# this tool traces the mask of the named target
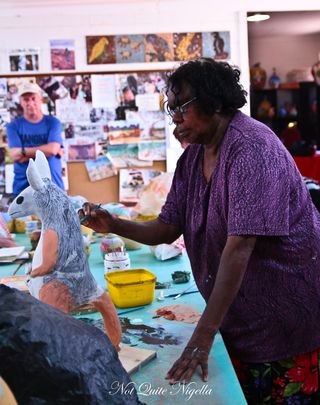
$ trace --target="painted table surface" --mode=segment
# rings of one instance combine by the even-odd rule
[[[156,351],[157,357],[132,374],[131,378],[138,392],[140,400],[147,404],[171,405],[187,402],[191,404],[230,405],[239,405],[246,404],[246,402],[220,334],[216,336],[209,360],[209,378],[205,384],[200,377],[200,370],[192,378],[191,383],[185,385],[179,384],[171,386],[165,378],[167,372],[173,363],[179,356],[193,331],[196,324],[187,324],[182,322],[170,321],[163,318],[153,318],[157,309],[167,305],[182,304],[190,306],[201,313],[205,305],[204,301],[199,293],[181,296],[179,299],[167,298],[163,301],[157,301],[156,298],[161,291],[165,294],[178,294],[194,283],[192,276],[188,283],[178,284],[171,284],[170,288],[165,290],[155,290],[155,298],[153,303],[131,312],[125,313],[131,309],[117,309],[122,319],[122,325],[126,325],[123,332],[123,336],[126,344]],[[171,274],[177,270],[191,271],[189,261],[185,252],[181,257],[159,262],[151,253],[149,247],[144,246],[140,249],[135,251],[129,251],[131,262],[131,268],[143,268],[152,272],[156,275],[159,282],[171,281]],[[105,288],[104,269],[102,256],[99,251],[100,239],[91,245],[91,253],[89,258],[90,268],[98,283]],[[0,264],[0,277],[11,275],[18,264]],[[25,235],[18,234],[16,239],[19,244],[24,244],[28,250],[30,246]],[[102,319],[98,313],[83,316],[93,321]],[[24,274],[23,266],[17,274]],[[119,389],[130,389],[130,387],[119,387]],[[195,287],[191,287],[190,291],[198,289]]]

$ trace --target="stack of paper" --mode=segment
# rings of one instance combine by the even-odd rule
[[[0,263],[11,262],[15,261],[18,258],[22,255],[25,249],[25,247],[23,246],[16,246],[18,247],[0,248]]]

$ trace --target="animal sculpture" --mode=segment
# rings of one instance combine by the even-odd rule
[[[49,165],[45,156],[41,151],[37,151],[35,160],[30,158],[26,173],[30,186],[21,192],[14,200],[9,208],[9,214],[13,219],[27,215],[37,215],[42,224],[40,239],[32,261],[31,272],[27,281],[30,292],[33,296],[50,305],[67,313],[77,306],[92,303],[101,314],[103,318],[107,335],[118,350],[121,337],[121,325],[114,306],[109,296],[96,282],[90,271],[82,236],[80,221],[71,201],[65,193],[52,182]]]

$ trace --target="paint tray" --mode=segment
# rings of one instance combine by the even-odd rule
[[[107,280],[108,289],[111,299],[116,306],[120,308],[125,308],[139,306],[149,304],[153,301],[155,288],[156,276],[148,270],[142,269],[132,269],[128,270],[105,273],[106,282]]]

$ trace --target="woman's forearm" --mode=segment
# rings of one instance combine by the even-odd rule
[[[149,221],[141,222],[124,220],[116,218],[114,221],[112,228],[112,232],[116,233],[117,235],[125,237],[146,244],[151,245],[155,245],[163,243],[171,243],[177,239],[181,234],[177,226],[166,224],[157,218],[153,220]]]

